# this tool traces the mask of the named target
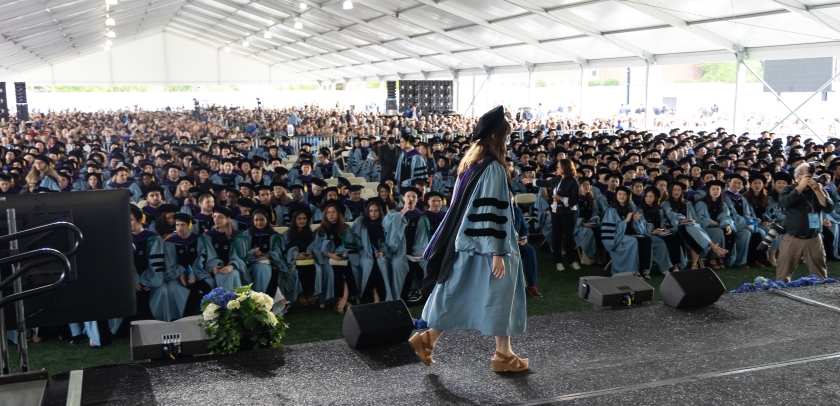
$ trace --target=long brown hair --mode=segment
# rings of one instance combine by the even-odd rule
[[[458,175],[462,174],[469,168],[480,162],[486,157],[490,156],[498,161],[506,171],[508,178],[510,174],[505,158],[507,154],[506,145],[506,140],[507,136],[511,131],[511,125],[505,120],[497,129],[492,136],[473,142],[458,167]]]
[[[764,183],[764,178],[753,178],[749,184],[748,191],[743,195],[751,206],[756,207],[766,208],[768,204],[768,193],[766,188],[762,187],[760,192],[757,194],[754,192],[751,186],[753,181],[760,180]]]
[[[562,176],[565,178],[572,178],[577,176],[576,170],[574,162],[571,159],[566,158],[559,160],[558,165],[562,171]]]
[[[323,219],[320,224],[317,231],[319,235],[324,236],[329,232],[329,228],[333,226],[327,219],[327,210],[332,209],[336,210],[337,216],[337,220],[335,224],[336,231],[338,235],[342,236],[345,234],[346,226],[344,217],[344,213],[342,213],[334,206],[329,206],[324,209],[323,215]]]

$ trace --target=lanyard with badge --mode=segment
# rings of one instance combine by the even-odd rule
[[[812,229],[817,229],[821,228],[821,222],[820,218],[822,213],[816,213],[815,208],[815,204],[809,198],[805,197],[805,200],[809,207],[810,211],[808,214],[809,228]]]

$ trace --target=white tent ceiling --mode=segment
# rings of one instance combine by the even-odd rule
[[[26,73],[95,52],[103,53],[106,14],[116,20],[114,47],[160,33],[180,37],[177,46],[190,48],[199,44],[219,51],[229,45],[231,52],[284,73],[282,80],[337,80],[355,78],[451,77],[455,71],[463,75],[482,74],[491,69],[497,73],[645,65],[735,60],[739,52],[749,59],[776,59],[840,55],[840,4],[809,0],[352,0],[353,8],[345,11],[340,0],[301,0],[307,7],[303,11],[298,0],[121,0],[107,11],[105,0],[0,0],[0,76],[26,77]],[[296,20],[303,24],[303,29],[294,29]],[[267,30],[272,38],[263,38]],[[250,46],[241,45],[246,38]]]

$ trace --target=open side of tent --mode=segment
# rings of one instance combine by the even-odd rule
[[[0,0],[0,80],[22,80],[55,84],[114,83],[264,83],[298,81],[324,81],[432,79],[469,75],[707,62],[798,58],[840,55],[840,4],[806,0],[318,0],[121,0],[107,7],[105,0]],[[110,53],[102,50],[106,39],[113,40]],[[106,18],[113,18],[116,25],[105,27]],[[106,28],[116,35],[106,38]]]

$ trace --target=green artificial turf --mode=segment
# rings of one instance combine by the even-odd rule
[[[46,368],[51,374],[103,365],[132,362],[130,358],[129,342],[127,338],[117,339],[110,345],[98,350],[90,349],[86,343],[74,344],[51,337],[39,343],[29,342],[30,369],[34,370]],[[592,308],[591,304],[577,298],[577,286],[579,277],[595,275],[610,276],[609,271],[602,266],[582,266],[581,271],[573,271],[567,264],[567,270],[563,272],[556,271],[553,262],[551,252],[537,249],[539,269],[537,285],[544,297],[539,299],[528,298],[527,308],[529,316],[584,310]],[[338,339],[342,338],[342,325],[343,315],[337,314],[327,308],[321,309],[315,306],[293,309],[285,318],[289,326],[283,344],[288,345]],[[775,279],[775,267],[743,269],[724,269],[716,272],[729,291],[737,289],[742,283],[752,282],[757,275]],[[658,289],[663,279],[662,275],[654,275],[649,282],[656,290],[655,301],[660,301]],[[10,345],[10,354],[13,370],[17,369],[17,346]],[[835,276],[840,269],[840,263],[832,262],[828,264],[829,275]],[[794,279],[807,275],[807,269],[804,264],[799,267],[794,275]],[[411,307],[411,314],[418,319],[423,307]],[[537,237],[532,239],[535,245],[542,240]]]

